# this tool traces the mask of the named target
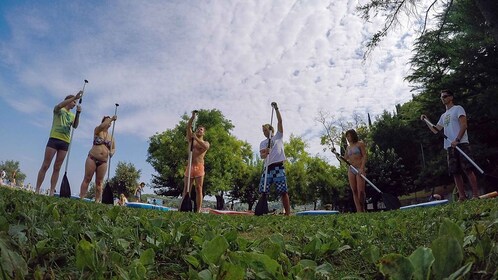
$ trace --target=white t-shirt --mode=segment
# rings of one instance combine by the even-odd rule
[[[279,162],[282,162],[286,160],[286,157],[284,152],[283,133],[277,131],[277,132],[271,139],[270,153],[269,154],[266,158],[265,160],[265,164],[268,165]],[[268,143],[269,139],[264,139],[260,144],[260,150],[262,150],[268,148]]]
[[[451,142],[455,140],[460,130],[459,116],[466,116],[465,110],[462,106],[458,105],[454,105],[444,113],[441,116],[437,124],[444,128],[444,134],[449,138],[446,140],[444,140],[444,148],[446,149],[451,146]],[[460,139],[460,143],[469,143],[468,138],[467,131],[465,131],[464,136]]]

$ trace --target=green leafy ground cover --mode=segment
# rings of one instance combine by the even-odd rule
[[[41,196],[0,187],[0,273],[4,279],[240,279],[382,279],[390,277],[396,279],[496,279],[498,226],[497,199],[491,199],[454,203],[436,207],[360,214],[342,214],[330,216],[229,216],[159,211],[102,205],[76,200]]]

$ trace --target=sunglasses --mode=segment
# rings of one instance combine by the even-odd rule
[[[446,98],[452,95],[442,95],[441,98]]]

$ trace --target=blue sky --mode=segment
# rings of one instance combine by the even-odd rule
[[[291,134],[303,137],[308,143],[310,152],[334,160],[331,155],[323,153],[318,141],[323,128],[315,120],[320,110],[328,112],[336,117],[351,118],[354,112],[365,117],[368,111],[373,118],[385,110],[393,111],[395,105],[411,99],[410,85],[402,79],[410,72],[408,63],[414,38],[414,28],[403,28],[387,37],[365,62],[362,58],[366,39],[382,25],[380,18],[366,24],[355,13],[356,1],[341,0],[319,1],[262,0],[258,1],[93,1],[42,1],[4,0],[0,3],[0,148],[0,161],[17,160],[27,177],[26,182],[34,185],[50,130],[53,106],[82,87],[84,79],[90,80],[85,92],[80,126],[75,132],[69,160],[68,174],[73,193],[77,194],[83,177],[85,158],[91,146],[94,128],[104,115],[113,115],[115,103],[120,103],[115,130],[117,151],[111,162],[114,168],[119,160],[134,164],[142,173],[142,180],[148,183],[154,171],[146,161],[149,136],[172,128],[179,122],[182,114],[197,109],[219,109],[235,126],[233,133],[237,138],[248,141],[256,150],[262,138],[261,124],[269,122],[272,101],[278,102],[284,119],[285,139]],[[48,187],[51,168],[42,187]]]

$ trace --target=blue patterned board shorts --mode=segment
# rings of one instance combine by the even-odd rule
[[[284,167],[283,163],[278,163],[276,164],[272,164],[268,166],[268,172],[266,184],[266,189],[265,193],[269,193],[269,188],[272,184],[276,184],[276,189],[279,194],[287,193],[288,191],[286,180],[286,176]],[[263,193],[264,182],[265,178],[265,173],[263,172],[260,180],[259,189],[259,193]]]

